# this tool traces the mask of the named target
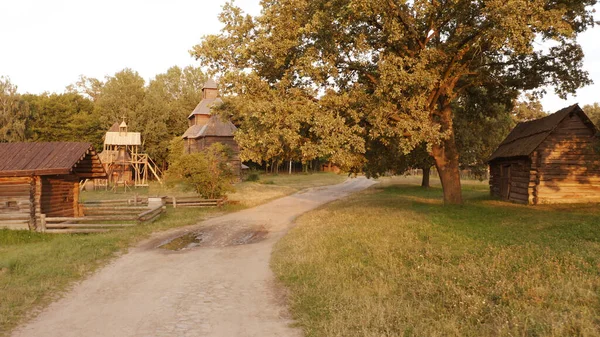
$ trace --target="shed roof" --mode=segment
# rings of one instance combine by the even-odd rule
[[[188,128],[188,130],[184,133],[183,138],[197,138],[210,136],[217,137],[232,137],[237,129],[233,123],[229,121],[224,121],[217,115],[212,115],[208,121],[205,125],[194,125]]]
[[[218,98],[204,99],[202,100],[188,117],[188,119],[192,118],[195,115],[211,115],[211,109],[212,107],[217,106],[223,103],[222,99],[217,97]]]
[[[106,174],[91,143],[81,142],[51,142],[29,143],[20,142],[18,143],[0,143],[0,177],[13,177],[39,175],[58,175],[74,173],[75,168],[79,175],[88,178],[105,178]],[[81,163],[86,162],[85,167],[76,167]]]
[[[141,134],[138,132],[118,132],[108,131],[105,136],[104,144],[111,145],[141,145]]]
[[[588,126],[595,128],[593,124],[578,105],[576,104],[560,110],[546,117],[531,121],[519,123],[499,146],[497,150],[490,157],[489,161],[502,158],[510,158],[528,156],[544,141],[567,116],[576,113],[581,117]]]

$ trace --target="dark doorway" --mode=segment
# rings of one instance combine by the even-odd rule
[[[502,198],[507,200],[509,199],[510,191],[510,177],[511,165],[503,165],[501,168],[501,173],[500,190],[500,194]]]

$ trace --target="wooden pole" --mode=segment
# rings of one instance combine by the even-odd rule
[[[40,227],[37,229],[41,232],[46,232],[46,215],[44,214],[40,214]]]

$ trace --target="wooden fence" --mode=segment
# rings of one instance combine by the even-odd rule
[[[136,198],[135,200],[130,199],[118,200],[102,200],[85,202],[80,204],[81,210],[83,217],[41,217],[39,222],[41,225],[39,230],[50,233],[90,233],[105,232],[111,230],[117,230],[135,226],[139,224],[151,222],[157,219],[160,215],[166,211],[166,206],[161,204],[149,209],[147,199],[140,199]]]
[[[154,222],[166,209],[166,204],[171,205],[175,208],[204,207],[221,207],[228,202],[226,198],[218,199],[204,199],[197,197],[164,197],[162,203],[149,208],[148,199],[136,196],[130,199],[98,200],[82,202],[79,205],[79,213],[84,215],[80,217],[47,217],[43,214],[37,217],[38,231],[50,233],[90,233],[105,232],[111,230],[117,230],[135,226],[142,223]],[[0,228],[29,230],[30,214],[24,213],[22,214],[0,214]]]
[[[165,198],[166,203],[173,206],[173,208],[184,207],[220,207],[226,204],[227,200],[226,198],[216,199],[204,199],[197,197],[177,197],[173,196]]]

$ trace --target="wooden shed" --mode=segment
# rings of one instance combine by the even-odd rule
[[[597,129],[578,105],[573,105],[541,119],[518,124],[492,155],[489,161],[490,169],[490,190],[492,195],[503,199],[525,204],[600,202],[600,156],[598,146]]]
[[[61,142],[48,142],[44,143],[0,143],[0,228],[23,229],[36,230],[42,215],[50,217],[77,217],[82,216],[79,205],[79,182],[84,179],[106,178],[106,173],[91,143]]]
[[[211,109],[223,102],[218,96],[218,91],[216,83],[212,80],[208,80],[203,87],[203,99],[188,117],[189,127],[182,137],[185,143],[185,154],[199,152],[215,143],[221,143],[230,147],[233,154],[229,162],[233,169],[235,174],[239,177],[242,166],[239,156],[239,147],[234,138],[234,134],[237,129],[231,121],[223,119],[218,115],[213,115]]]

